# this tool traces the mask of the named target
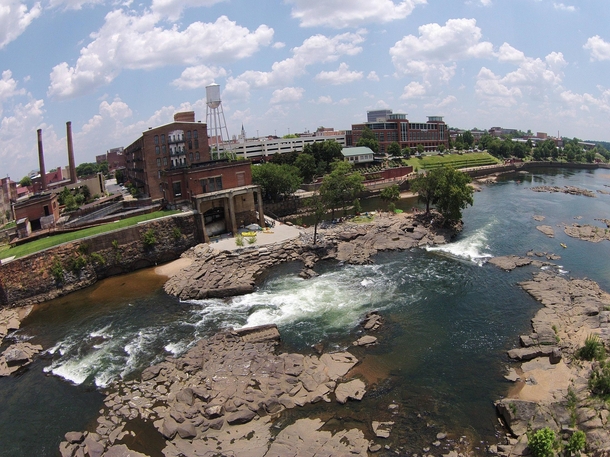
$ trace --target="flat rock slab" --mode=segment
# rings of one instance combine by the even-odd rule
[[[366,391],[364,382],[358,379],[356,379],[346,383],[342,383],[338,384],[335,390],[336,401],[342,404],[346,403],[348,399],[358,400],[362,399]]]

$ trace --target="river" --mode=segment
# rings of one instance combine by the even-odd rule
[[[313,344],[323,343],[325,350],[345,349],[360,335],[359,322],[368,311],[378,310],[385,319],[377,347],[351,349],[362,361],[356,372],[368,381],[369,389],[363,400],[343,406],[313,405],[287,412],[278,423],[284,425],[301,416],[319,416],[329,420],[330,428],[356,426],[368,431],[372,420],[391,418],[396,422],[389,444],[392,448],[420,454],[440,430],[457,439],[463,435],[482,456],[486,445],[494,442],[500,431],[492,402],[506,394],[511,384],[502,377],[510,364],[504,352],[518,344],[518,335],[530,331],[530,320],[540,305],[516,285],[536,271],[532,266],[506,273],[486,263],[489,257],[510,254],[524,255],[529,250],[558,253],[562,258],[557,262],[564,275],[591,278],[610,291],[610,241],[594,244],[567,237],[559,225],[577,223],[605,226],[594,218],[610,218],[610,195],[599,193],[594,197],[532,192],[530,187],[542,185],[571,185],[594,191],[610,191],[610,170],[550,170],[507,176],[475,193],[475,204],[464,212],[464,230],[455,242],[440,248],[378,254],[374,265],[356,266],[325,263],[316,267],[321,276],[306,281],[297,277],[298,265],[276,267],[255,293],[230,299],[182,302],[163,293],[161,287],[164,279],[147,270],[105,280],[87,289],[38,306],[12,338],[43,345],[45,352],[28,368],[14,377],[0,379],[0,456],[55,456],[65,431],[93,429],[105,389],[113,380],[135,378],[142,369],[170,355],[180,354],[194,342],[223,328],[276,323],[282,335],[282,350],[310,352]],[[534,228],[542,224],[555,227],[555,238],[549,238]],[[398,414],[389,415],[388,404],[399,404]],[[543,222],[534,221],[533,215],[546,216]]]

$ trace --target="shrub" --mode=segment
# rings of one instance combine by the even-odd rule
[[[603,344],[600,338],[597,334],[591,334],[586,338],[584,346],[577,351],[577,357],[584,360],[603,360],[605,357],[605,349]]]
[[[152,229],[148,229],[143,235],[142,240],[145,247],[149,248],[155,245],[157,242],[154,230]]]
[[[87,259],[84,257],[80,255],[71,258],[68,266],[69,270],[75,273],[79,273],[87,264]]]
[[[594,368],[591,374],[589,381],[589,387],[593,394],[602,396],[606,396],[610,394],[610,365],[608,365],[603,362],[601,362],[599,367]]]
[[[581,451],[585,450],[586,441],[586,437],[583,431],[578,430],[574,432],[568,441],[567,445],[565,447],[566,451],[571,455],[580,455]]]
[[[96,252],[94,252],[90,254],[91,260],[101,265],[105,265],[106,261],[104,257],[98,253]]]
[[[182,232],[181,231],[178,227],[174,227],[172,231],[173,236],[176,241],[180,240],[182,236]]]
[[[256,236],[251,236],[246,238],[248,243],[249,244],[251,245],[255,243],[256,241]]]
[[[557,446],[556,437],[555,432],[546,426],[545,428],[539,430],[534,433],[528,433],[528,446],[534,457],[552,457],[554,454],[554,450]]]
[[[60,260],[56,257],[55,257],[53,262],[50,268],[50,272],[51,274],[54,278],[56,282],[63,282],[64,278],[63,267]]]
[[[89,254],[90,250],[90,246],[86,243],[81,243],[79,246],[78,251],[80,254],[85,255],[85,256]]]
[[[118,240],[114,239],[112,242],[112,244],[113,248],[117,250],[119,249],[119,245]]]
[[[244,241],[243,236],[239,235],[238,234],[235,238],[235,242],[237,246],[241,246],[240,247],[244,245]]]

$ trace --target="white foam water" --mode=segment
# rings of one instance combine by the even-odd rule
[[[426,249],[431,252],[439,252],[444,253],[452,257],[466,260],[481,266],[489,259],[494,256],[490,253],[485,251],[489,250],[487,233],[492,229],[494,224],[491,223],[475,231],[470,235],[458,241],[446,244],[441,246],[427,247]]]

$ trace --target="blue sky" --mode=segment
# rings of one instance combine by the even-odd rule
[[[222,104],[230,136],[238,134],[243,123],[248,136],[295,133],[323,126],[342,130],[366,119],[366,110],[389,108],[418,123],[430,115],[441,115],[451,127],[468,128],[498,126],[596,140],[610,140],[610,6],[607,0],[556,1],[550,0],[263,0],[41,0],[0,0],[0,175],[17,180],[38,167],[36,130],[42,128],[46,170],[67,164],[66,121],[72,122],[76,163],[88,162],[111,148],[130,144],[145,130],[171,121],[176,111],[195,110],[197,120],[206,121],[205,86],[213,82],[221,84]]]

